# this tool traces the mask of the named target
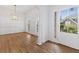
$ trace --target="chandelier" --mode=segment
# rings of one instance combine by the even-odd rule
[[[16,5],[13,5],[13,9],[15,9],[13,11],[12,20],[17,20],[16,9]]]

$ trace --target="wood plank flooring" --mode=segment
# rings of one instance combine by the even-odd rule
[[[1,35],[0,36],[0,53],[78,53],[79,51],[79,50],[76,50],[65,46],[60,44],[58,44],[51,42],[47,42],[40,46],[36,44],[37,40],[37,37],[34,36],[27,33],[17,33],[15,34]]]

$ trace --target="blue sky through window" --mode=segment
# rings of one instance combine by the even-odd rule
[[[60,14],[61,21],[64,20],[65,17],[72,15],[77,14],[77,9],[78,11],[77,7],[74,7],[69,9],[63,10],[61,11]]]

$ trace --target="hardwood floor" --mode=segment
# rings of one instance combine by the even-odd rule
[[[75,53],[79,52],[79,50],[77,50],[67,47],[63,45],[50,42],[47,42],[40,46],[36,44],[37,37],[34,36],[27,33],[18,33],[14,34],[2,35],[0,37],[0,53],[66,53],[64,52],[69,53]]]

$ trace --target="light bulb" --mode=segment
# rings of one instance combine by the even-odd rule
[[[13,16],[13,20],[17,20],[17,16]]]

